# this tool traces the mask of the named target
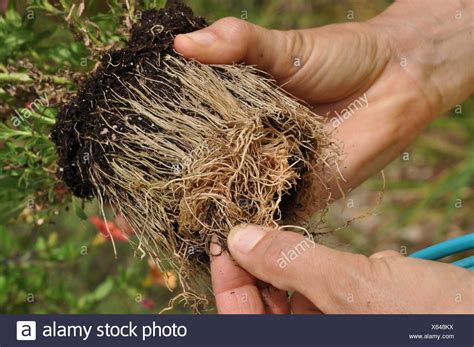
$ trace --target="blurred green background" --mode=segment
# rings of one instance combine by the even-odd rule
[[[70,202],[62,195],[51,171],[55,157],[45,134],[57,109],[57,104],[42,112],[47,116],[33,120],[34,130],[31,136],[18,139],[8,126],[13,112],[26,106],[38,91],[17,81],[8,87],[1,74],[9,72],[28,72],[25,58],[44,74],[57,76],[63,69],[79,72],[91,70],[94,65],[83,42],[76,42],[66,27],[60,5],[70,8],[72,1],[11,1],[5,15],[0,17],[0,121],[7,125],[0,127],[0,156],[2,168],[0,172],[0,313],[143,313],[158,312],[168,306],[168,301],[178,293],[174,277],[162,273],[136,254],[127,242],[118,242],[116,258],[111,244],[100,232],[100,217],[95,203]],[[474,230],[474,220],[470,214],[474,209],[474,102],[471,98],[434,122],[421,137],[384,171],[386,180],[383,203],[377,204],[383,185],[382,174],[374,177],[330,208],[328,225],[334,232],[321,238],[321,242],[341,249],[368,254],[384,249],[393,249],[408,253],[433,243]],[[285,29],[311,27],[337,22],[362,21],[372,17],[388,6],[391,1],[273,0],[188,0],[196,13],[212,21],[225,16],[237,16],[267,27]],[[97,1],[85,1],[84,16],[89,17],[101,33],[100,40],[111,43],[122,37],[117,28],[122,11],[119,1]],[[162,6],[163,1],[143,1],[146,7]],[[178,305],[170,313],[190,312],[188,308]]]

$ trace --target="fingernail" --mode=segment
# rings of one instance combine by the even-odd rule
[[[217,236],[213,235],[211,239],[209,251],[210,251],[210,256],[212,257],[220,255],[222,252],[222,248],[220,244],[219,245],[219,240]]]
[[[203,46],[211,46],[216,40],[216,35],[211,32],[201,31],[198,31],[183,35],[185,37],[192,40],[193,41],[197,44]]]
[[[233,228],[229,234],[228,239],[228,243],[231,253],[232,250],[237,251],[243,253],[249,253],[261,239],[265,236],[266,232],[261,227],[253,225],[247,224],[242,224],[244,225],[239,225]]]

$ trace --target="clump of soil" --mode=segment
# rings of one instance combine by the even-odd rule
[[[133,27],[127,49],[107,52],[102,58],[101,65],[85,83],[74,98],[62,108],[56,125],[53,129],[51,135],[60,155],[59,166],[59,175],[66,183],[75,195],[82,198],[91,198],[95,196],[95,187],[88,172],[92,164],[92,161],[102,163],[104,167],[108,166],[103,154],[109,155],[117,150],[112,135],[124,130],[123,119],[110,114],[98,116],[98,111],[102,109],[111,109],[120,105],[117,97],[126,97],[130,92],[129,85],[138,86],[137,74],[153,79],[163,79],[163,75],[160,71],[160,60],[167,56],[179,57],[173,49],[173,42],[176,35],[200,29],[207,25],[203,17],[194,17],[191,9],[175,1],[169,1],[165,9],[144,11],[139,24]],[[175,92],[171,85],[164,84],[155,91],[163,96],[172,97]],[[133,117],[132,121],[141,125],[143,130],[158,131],[158,128],[150,129],[151,125],[145,118]],[[97,137],[113,141],[96,141]]]
[[[58,174],[76,196],[88,199],[97,198],[101,204],[109,204],[126,219],[139,239],[138,249],[155,258],[163,266],[171,265],[177,273],[187,298],[192,298],[208,267],[208,246],[212,237],[224,246],[228,231],[235,225],[242,223],[268,225],[283,224],[282,205],[290,218],[297,206],[315,202],[301,199],[298,193],[310,181],[324,176],[324,163],[335,154],[333,145],[325,132],[320,118],[278,88],[257,69],[242,64],[226,65],[207,65],[184,59],[173,50],[173,42],[176,35],[200,29],[207,25],[203,18],[194,16],[191,9],[175,1],[169,1],[165,9],[144,11],[141,21],[133,27],[126,49],[107,52],[103,57],[100,65],[70,101],[61,110],[51,135],[59,153]]]

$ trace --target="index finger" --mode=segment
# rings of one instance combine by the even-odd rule
[[[251,275],[236,264],[227,251],[222,251],[220,246],[215,243],[211,243],[211,268],[212,286],[214,291],[218,313],[229,314],[261,314],[265,313],[265,308],[258,289],[256,278]]]

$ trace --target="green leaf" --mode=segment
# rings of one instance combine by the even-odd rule
[[[40,236],[40,238],[39,236],[35,245],[35,249],[40,252],[46,250],[47,246],[46,242],[44,238]]]
[[[0,253],[3,257],[7,257],[14,252],[14,240],[11,234],[4,225],[0,225]]]
[[[112,290],[114,286],[114,281],[110,278],[108,278],[108,279],[96,288],[92,295],[95,301],[99,301],[105,298]]]
[[[82,207],[82,203],[80,199],[74,198],[73,199],[73,206],[76,216],[77,216],[82,220],[87,220],[88,218],[83,208]]]
[[[114,282],[112,278],[108,278],[103,282],[92,292],[81,297],[78,302],[78,307],[82,308],[82,309],[86,308],[90,305],[102,300],[110,294],[114,287]]]

